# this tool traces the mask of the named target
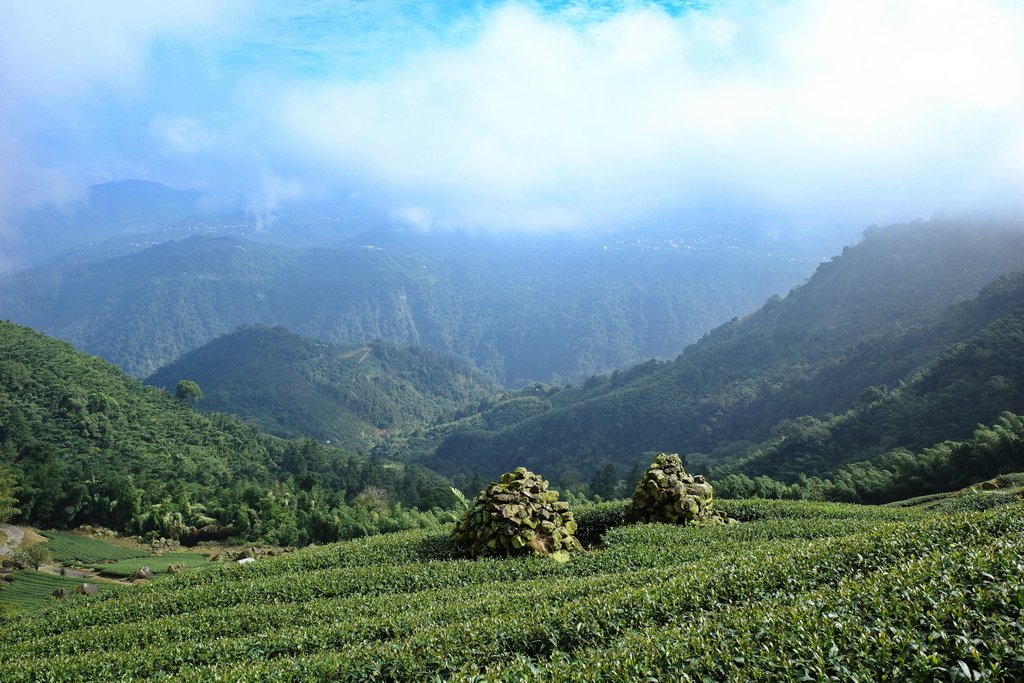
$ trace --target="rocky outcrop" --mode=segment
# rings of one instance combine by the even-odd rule
[[[461,517],[452,533],[452,540],[472,557],[483,555],[518,555],[525,554],[548,555],[559,561],[568,560],[568,553],[582,548],[575,537],[576,523],[568,503],[558,500],[558,491],[548,491],[548,482],[538,475],[522,467],[501,476],[499,481],[491,484],[477,495],[473,503]]]

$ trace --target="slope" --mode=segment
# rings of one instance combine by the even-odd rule
[[[944,221],[912,224],[867,230],[863,241],[819,268],[812,279],[782,299],[772,299],[754,314],[719,327],[670,362],[643,364],[611,376],[591,378],[583,387],[530,397],[533,410],[499,422],[471,419],[434,431],[442,441],[429,461],[438,467],[456,467],[487,474],[507,468],[512,461],[557,473],[573,467],[586,472],[609,460],[628,466],[642,461],[642,452],[663,450],[708,454],[712,462],[747,450],[772,436],[772,430],[781,420],[846,411],[869,386],[895,385],[939,356],[948,345],[964,339],[998,316],[1015,309],[1014,296],[950,313],[951,319],[936,321],[949,306],[975,296],[987,282],[1024,264],[1024,231],[1017,226]],[[988,423],[1011,405],[1001,405],[979,419]],[[414,444],[411,458],[430,452],[430,443]]]
[[[434,502],[425,499],[444,482],[428,472],[387,463],[371,464],[363,458],[310,440],[288,441],[268,436],[227,416],[205,417],[158,389],[145,386],[108,363],[27,328],[0,321],[0,464],[12,469],[22,489],[16,492],[21,520],[44,527],[64,527],[96,523],[119,530],[178,538],[210,525],[209,534],[297,543],[356,535],[352,528],[362,525],[362,534],[377,528],[370,512],[355,514],[344,505],[371,486],[387,511],[391,502],[429,507]]]
[[[828,474],[842,465],[895,449],[921,450],[945,439],[968,439],[978,424],[991,424],[1001,412],[1024,413],[1024,270],[1000,278],[983,290],[975,300],[954,306],[914,337],[953,338],[932,361],[907,376],[897,388],[869,387],[847,412],[821,420],[808,416],[781,426],[776,437],[733,470],[748,474],[763,474],[792,482],[799,474],[816,475]]]
[[[340,346],[299,337],[280,327],[246,327],[218,338],[151,375],[145,382],[173,393],[178,380],[189,379],[199,382],[205,396],[196,406],[204,411],[219,411],[238,415],[281,437],[309,436],[354,450],[367,451],[389,432],[421,428],[495,392],[497,386],[466,364],[432,351],[377,342],[356,346]]]

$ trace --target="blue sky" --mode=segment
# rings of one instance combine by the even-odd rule
[[[1024,6],[1009,0],[764,0],[760,2],[353,2],[32,2],[0,1],[0,239],[12,215],[36,202],[74,198],[90,183],[136,177],[192,188],[263,211],[293,200],[349,195],[372,203],[394,219],[419,226],[528,230],[577,229],[676,214],[725,199],[758,206],[784,223],[812,225],[884,223],[943,210],[1020,207],[1024,175]]]

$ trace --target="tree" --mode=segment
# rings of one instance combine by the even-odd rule
[[[52,555],[45,542],[23,545],[16,549],[12,555],[15,561],[25,566],[30,566],[37,571],[41,566],[52,561]]]
[[[18,489],[17,483],[12,473],[0,466],[0,523],[7,522],[21,511],[16,507],[17,501],[14,494]]]
[[[619,481],[617,468],[614,463],[609,463],[596,471],[591,480],[590,487],[592,495],[599,496],[605,500],[610,500],[618,497],[619,491]]]
[[[180,380],[177,385],[175,394],[175,398],[181,401],[197,401],[202,399],[203,393],[198,383],[192,380]]]

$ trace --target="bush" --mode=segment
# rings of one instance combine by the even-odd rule
[[[627,501],[610,501],[578,507],[574,513],[577,524],[576,539],[585,546],[595,546],[601,544],[603,535],[609,530],[624,524],[624,518]]]

